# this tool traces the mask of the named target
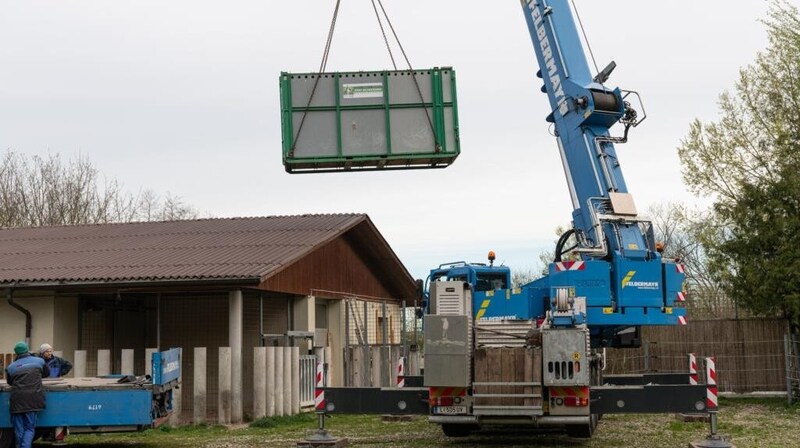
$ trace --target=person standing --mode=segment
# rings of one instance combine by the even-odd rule
[[[49,377],[54,378],[62,377],[68,374],[72,368],[72,364],[68,361],[60,357],[54,355],[53,347],[47,343],[43,343],[39,348],[39,356],[45,360],[50,372]]]
[[[31,356],[28,346],[25,342],[20,341],[14,347],[15,361],[6,368],[6,375],[7,383],[11,386],[10,403],[11,420],[14,428],[17,448],[28,448],[32,446],[37,419],[37,412],[45,409],[45,399],[42,387],[42,378],[49,376],[49,369],[43,358]]]

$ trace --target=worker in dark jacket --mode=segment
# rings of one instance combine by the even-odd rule
[[[6,368],[6,375],[7,383],[11,386],[10,403],[11,420],[14,428],[17,448],[31,448],[37,420],[37,412],[45,409],[45,399],[41,380],[49,375],[49,369],[42,358],[31,356],[27,344],[21,341],[15,345],[14,350],[16,357],[15,361]]]
[[[55,378],[67,375],[72,370],[72,364],[68,361],[60,357],[54,355],[53,348],[49,343],[42,343],[39,349],[39,356],[44,359],[50,371],[49,377]]]

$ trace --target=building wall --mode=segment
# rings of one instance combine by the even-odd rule
[[[54,339],[54,295],[50,293],[39,293],[34,296],[20,292],[15,292],[14,301],[23,307],[29,310],[32,316],[32,331],[30,344],[32,352],[42,343],[46,342],[51,343]],[[25,339],[25,314],[7,304],[6,300],[1,300],[0,305],[0,352],[13,352],[13,348],[16,342]]]
[[[291,265],[283,271],[268,279],[262,284],[262,288],[269,290],[304,295],[326,296],[323,291],[355,294],[365,296],[388,298],[394,297],[382,281],[376,266],[365,261],[351,243],[342,238],[337,238]]]

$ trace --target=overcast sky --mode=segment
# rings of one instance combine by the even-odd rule
[[[335,1],[312,0],[146,1],[0,0],[0,148],[31,154],[61,153],[66,158],[85,153],[106,176],[116,178],[132,191],[147,188],[180,196],[204,215],[220,217],[315,213],[366,212],[415,277],[425,276],[430,267],[453,260],[482,261],[490,248],[512,268],[532,269],[540,252],[553,246],[555,227],[569,224],[571,205],[557,149],[544,121],[549,105],[534,74],[538,68],[519,1],[382,0],[414,67],[452,66],[457,70],[461,155],[452,167],[442,170],[300,175],[287,175],[282,167],[278,78],[280,73],[317,71]],[[609,84],[641,93],[649,119],[631,132],[629,143],[617,148],[628,187],[641,211],[664,201],[696,202],[682,184],[676,149],[692,119],[715,120],[718,94],[732,87],[740,69],[767,45],[760,20],[768,8],[765,0],[666,2],[626,0],[575,0],[600,69],[613,59],[618,64]],[[327,71],[390,69],[390,62],[369,0],[344,0],[342,5]]]

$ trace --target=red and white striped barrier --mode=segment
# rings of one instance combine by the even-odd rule
[[[326,406],[323,387],[324,387],[324,372],[323,363],[319,362],[321,363],[317,363],[316,375],[315,404],[315,410],[324,412]]]
[[[698,383],[697,365],[695,353],[688,353],[689,363],[689,385],[697,385]]]
[[[707,400],[707,408],[716,410],[718,407],[718,393],[716,377],[715,357],[705,357],[706,365]]]
[[[398,388],[402,388],[405,387],[404,370],[405,357],[400,357],[398,362],[397,373],[397,383],[396,383]]]
[[[685,293],[683,292],[678,292],[676,298],[677,302],[685,302],[686,300]]]

